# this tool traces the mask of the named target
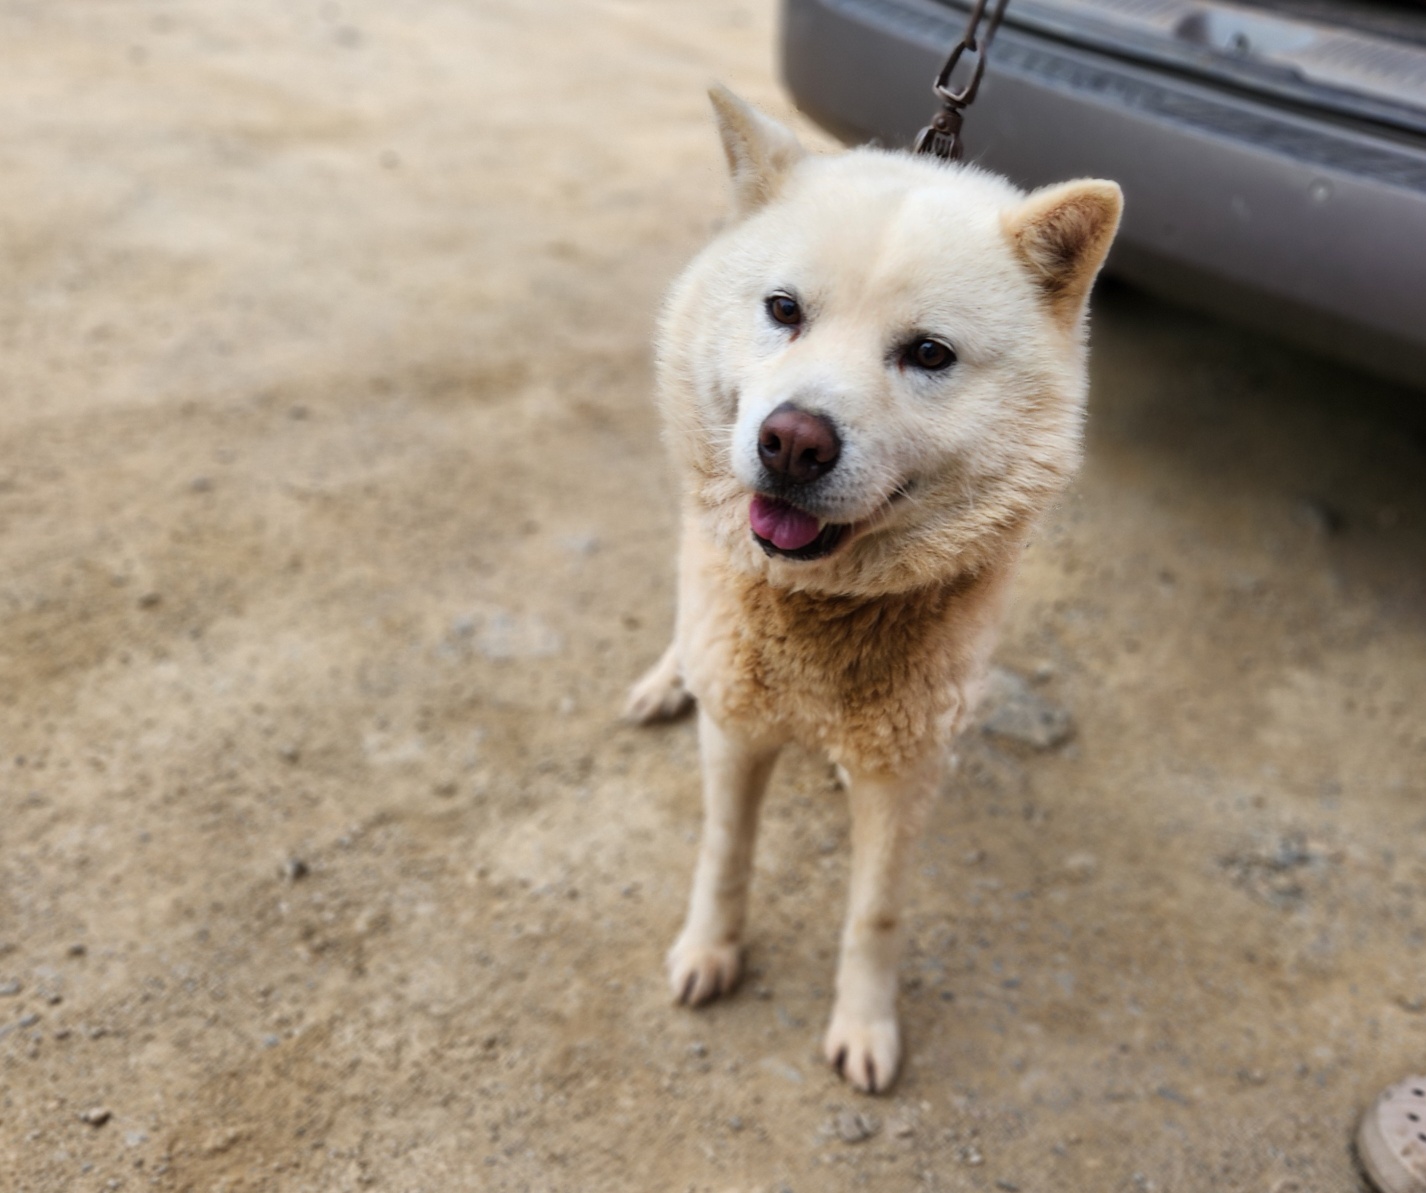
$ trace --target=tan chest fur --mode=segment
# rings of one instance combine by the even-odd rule
[[[685,606],[679,646],[688,689],[721,721],[741,722],[770,737],[788,738],[820,750],[857,773],[895,773],[947,742],[973,704],[985,669],[1007,568],[959,577],[910,592],[872,597],[807,593],[776,588],[686,544],[685,593],[691,587],[698,595]]]

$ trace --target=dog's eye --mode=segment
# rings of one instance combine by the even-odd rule
[[[904,357],[908,363],[921,370],[930,372],[944,370],[957,360],[955,352],[943,342],[929,338],[923,338],[908,344]]]
[[[800,306],[796,300],[785,294],[774,294],[766,300],[766,308],[770,317],[777,323],[789,327],[796,327],[801,325],[803,316]]]

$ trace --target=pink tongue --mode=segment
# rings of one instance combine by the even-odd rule
[[[797,550],[813,542],[821,531],[816,518],[782,501],[759,494],[752,499],[749,512],[751,528],[758,536],[771,542],[781,550]]]

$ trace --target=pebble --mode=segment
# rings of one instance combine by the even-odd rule
[[[794,1084],[800,1085],[805,1082],[805,1077],[796,1067],[776,1057],[770,1056],[762,1059],[759,1064],[761,1068]]]
[[[739,1116],[732,1116],[727,1121],[728,1129],[734,1132],[740,1132],[744,1126],[744,1120]]]
[[[984,700],[988,711],[982,726],[985,733],[1005,738],[1038,750],[1048,750],[1061,745],[1074,734],[1073,719],[1067,710],[1034,691],[1025,678],[1004,668],[993,668],[987,682]]]
[[[1396,1000],[1399,1007],[1409,1013],[1416,1014],[1426,1010],[1426,997],[1419,995],[1409,996],[1401,995]]]
[[[0,984],[0,996],[14,996],[20,994],[23,989],[22,983],[18,980],[11,979]]]
[[[1341,510],[1328,502],[1319,498],[1309,497],[1299,501],[1293,513],[1297,521],[1315,533],[1324,537],[1339,535],[1346,528],[1346,519]]]
[[[109,1121],[112,1116],[110,1109],[102,1107],[93,1107],[83,1112],[80,1116],[80,1120],[94,1127],[101,1127]]]
[[[288,881],[295,882],[307,877],[310,873],[310,866],[301,857],[291,857],[284,863],[283,872]]]
[[[162,597],[160,593],[156,591],[147,591],[137,599],[137,606],[142,609],[153,609],[161,603]]]
[[[289,763],[295,763],[299,761],[301,756],[300,746],[290,743],[282,746],[279,750],[279,756],[285,761]]]
[[[861,1143],[875,1135],[880,1125],[874,1117],[849,1109],[843,1109],[837,1113],[833,1121],[833,1129],[836,1135],[842,1142],[850,1144]]]
[[[601,543],[597,536],[585,533],[565,536],[561,541],[561,545],[568,551],[577,555],[592,555],[600,549]]]

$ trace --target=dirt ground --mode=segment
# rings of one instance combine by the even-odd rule
[[[736,998],[699,1014],[671,1007],[660,966],[682,912],[698,823],[693,726],[637,731],[614,721],[623,692],[671,631],[673,498],[649,404],[648,332],[663,287],[720,218],[724,181],[702,89],[717,77],[779,113],[770,3],[5,0],[0,6],[0,1180],[5,1190],[916,1190],[1333,1192],[1358,1188],[1347,1144],[1356,1113],[1381,1084],[1426,1063],[1426,438],[1382,385],[1108,286],[1097,299],[1089,465],[1030,551],[999,658],[1075,731],[1050,749],[972,732],[918,859],[903,987],[909,1063],[890,1097],[866,1100],[844,1089],[819,1059],[847,868],[845,807],[821,761],[789,756],[775,777],[755,882],[749,980]]]

